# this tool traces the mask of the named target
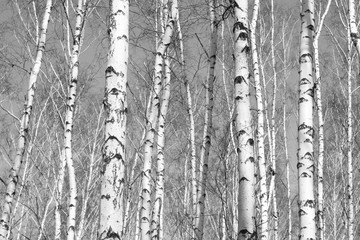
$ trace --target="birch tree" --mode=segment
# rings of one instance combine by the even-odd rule
[[[109,25],[108,31],[109,37],[108,64],[105,73],[105,85],[104,108],[106,113],[105,126],[105,140],[102,151],[103,157],[102,156],[103,164],[101,174],[101,185],[100,216],[98,234],[98,239],[121,239],[122,237],[124,206],[124,190],[125,168],[126,156],[125,158],[126,132],[127,100],[126,93],[129,39],[129,0],[110,0]]]
[[[320,21],[317,27],[313,42],[314,48],[314,58],[316,85],[315,84],[317,110],[318,120],[319,128],[318,126],[319,144],[319,148],[317,170],[318,175],[317,177],[318,181],[317,186],[317,200],[318,204],[317,209],[318,227],[319,240],[324,239],[324,218],[323,213],[324,215],[323,198],[323,176],[324,154],[324,124],[322,104],[321,89],[321,76],[320,72],[319,51],[319,39],[324,22],[326,16],[329,10],[332,0],[328,0],[325,10],[320,19]]]
[[[149,240],[151,236],[151,231],[150,227],[151,221],[151,210],[152,206],[151,201],[151,173],[152,157],[153,153],[155,132],[159,109],[159,102],[161,86],[162,73],[163,63],[162,65],[164,55],[171,42],[175,21],[178,15],[177,12],[177,0],[173,0],[171,8],[171,16],[169,16],[164,35],[160,41],[159,45],[156,52],[154,71],[153,90],[153,97],[151,100],[151,104],[149,117],[147,120],[147,131],[144,146],[144,163],[142,177],[141,207],[140,220],[141,240]]]
[[[65,123],[64,141],[65,153],[69,177],[69,185],[70,189],[69,200],[69,207],[67,231],[67,240],[73,240],[75,237],[75,232],[77,200],[77,191],[75,170],[73,160],[72,151],[72,142],[73,120],[75,108],[75,103],[77,91],[77,87],[79,66],[79,53],[81,45],[83,26],[84,28],[84,16],[86,11],[83,7],[83,1],[79,0],[76,13],[76,20],[74,36],[72,49],[71,60],[71,73],[70,78],[71,78],[69,87],[68,92],[66,108]]]
[[[235,22],[233,27],[234,37],[234,50],[235,72],[234,84],[235,90],[235,105],[234,118],[236,131],[238,160],[239,174],[238,212],[238,239],[255,239],[256,235],[255,228],[255,193],[254,160],[253,149],[254,145],[252,124],[250,108],[250,93],[249,89],[250,83],[248,65],[248,57],[250,50],[248,39],[249,32],[248,21],[248,1],[234,0],[234,6]]]
[[[300,50],[300,70],[299,91],[298,134],[298,162],[297,166],[298,170],[299,198],[299,210],[300,226],[299,239],[316,239],[316,233],[315,210],[316,210],[314,194],[314,173],[313,140],[314,135],[313,120],[313,107],[314,87],[312,66],[313,62],[313,48],[314,22],[314,0],[303,0],[301,7],[301,27]]]
[[[205,202],[208,168],[209,155],[211,143],[212,123],[212,114],[214,103],[214,91],[215,71],[217,48],[217,29],[218,27],[215,9],[218,1],[214,0],[209,1],[210,23],[210,48],[208,58],[208,70],[206,83],[205,88],[206,89],[205,104],[206,109],[205,114],[205,118],[202,142],[200,156],[200,171],[199,191],[197,197],[197,204],[196,211],[195,226],[194,231],[198,240],[202,240],[204,234],[203,230],[204,226]]]
[[[262,90],[261,86],[259,70],[258,55],[256,39],[256,28],[259,9],[259,1],[257,0],[254,3],[253,11],[253,15],[251,23],[250,35],[251,43],[252,59],[254,75],[255,86],[257,107],[257,147],[258,153],[257,160],[259,167],[260,195],[260,213],[261,215],[260,220],[261,232],[259,233],[260,239],[268,239],[268,196],[266,177],[266,164],[264,144],[264,114]]]
[[[37,49],[35,61],[30,75],[27,91],[25,105],[22,115],[20,129],[20,135],[17,144],[16,154],[13,165],[10,171],[9,178],[7,183],[6,194],[5,200],[3,204],[2,213],[0,223],[0,239],[7,239],[9,232],[8,232],[10,228],[9,224],[12,214],[13,203],[19,178],[19,173],[22,163],[28,136],[30,119],[32,111],[35,93],[36,84],[42,61],[43,54],[45,50],[46,37],[51,10],[52,4],[52,0],[47,0],[46,5],[45,12],[43,16],[40,32],[40,35],[37,44]]]

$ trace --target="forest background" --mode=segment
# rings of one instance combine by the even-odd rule
[[[56,179],[60,168],[64,116],[69,77],[71,33],[74,29],[76,2],[70,1],[67,17],[63,1],[54,1],[49,26],[45,51],[36,91],[28,143],[20,180],[12,225],[12,234],[18,238],[25,236],[30,239],[47,239],[53,236]],[[262,59],[263,93],[266,100],[265,107],[270,117],[275,119],[274,129],[276,138],[276,191],[279,212],[272,215],[278,218],[278,231],[280,240],[288,236],[289,223],[287,202],[291,202],[293,230],[290,234],[296,237],[298,228],[297,205],[297,107],[300,18],[300,6],[298,1],[274,1],[275,26],[271,25],[271,2],[265,0],[261,3],[258,26],[259,55]],[[325,129],[324,199],[325,239],[344,239],[347,223],[347,204],[345,195],[347,183],[347,79],[350,74],[354,83],[353,106],[357,106],[358,68],[357,60],[352,61],[353,68],[349,74],[347,63],[347,5],[345,1],[334,0],[324,24],[319,46],[322,83]],[[89,7],[80,56],[78,90],[74,115],[73,151],[80,202],[79,209],[85,216],[80,239],[93,239],[97,232],[99,189],[99,177],[103,139],[103,121],[104,75],[107,57],[108,1],[88,1]],[[0,35],[0,105],[1,136],[0,145],[0,191],[2,200],[8,173],[14,159],[18,135],[19,123],[29,78],[36,51],[36,40],[46,1],[1,0]],[[233,37],[232,33],[233,17],[228,8],[230,2],[225,2],[215,10],[219,20],[218,43],[212,137],[209,161],[209,173],[206,200],[206,211],[205,238],[211,236],[222,237],[222,204],[228,205],[227,235],[232,236],[236,201],[234,196],[237,169],[230,138],[229,127],[233,105]],[[131,199],[128,232],[134,235],[141,179],[143,134],[145,130],[145,117],[151,89],[156,41],[156,1],[132,0],[130,4],[130,51],[128,83],[128,122],[126,155],[129,160],[126,164],[128,190],[125,197]],[[185,189],[190,187],[190,171],[186,90],[180,76],[180,59],[178,33],[174,33],[171,48],[171,96],[167,119],[165,153],[166,168],[165,179],[164,228],[166,239],[187,239],[191,234],[189,217],[185,211],[187,203]],[[186,70],[193,99],[197,151],[199,155],[205,112],[205,82],[208,60],[206,56],[209,46],[209,14],[206,2],[179,1],[179,13],[185,47]],[[274,44],[278,82],[275,92],[275,113],[271,116],[274,95],[273,88],[274,79],[271,60],[270,31],[273,26],[275,34]],[[359,113],[355,107],[352,112],[354,118],[353,133],[353,158],[357,159],[359,152]],[[63,205],[62,222],[66,222],[66,209],[68,182],[64,181],[64,193],[59,204]],[[316,1],[316,23],[324,11],[327,1]],[[360,193],[358,180],[360,172],[354,171],[354,200]],[[290,162],[290,200],[287,195],[287,174],[286,165]],[[285,157],[284,140],[288,143],[289,158]],[[269,232],[273,234],[275,221],[271,218]],[[252,108],[255,120],[256,100],[252,99]],[[269,184],[273,169],[268,161]],[[350,50],[351,59],[355,59],[355,49]],[[287,131],[287,141],[284,137],[283,125]],[[284,98],[286,122],[283,121]],[[360,236],[359,232],[355,226],[355,236]],[[355,210],[360,203],[355,200]],[[270,122],[267,131],[272,131]],[[355,161],[354,170],[359,167]],[[271,147],[268,139],[267,150]]]

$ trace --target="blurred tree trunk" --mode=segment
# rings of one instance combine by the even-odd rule
[[[9,232],[8,232],[10,228],[9,223],[12,216],[12,207],[14,198],[16,191],[16,187],[18,183],[19,177],[19,173],[22,163],[28,136],[29,128],[29,123],[33,106],[36,84],[39,71],[41,66],[43,54],[45,50],[46,36],[51,10],[52,4],[52,0],[47,0],[46,5],[45,11],[42,22],[41,26],[40,35],[39,39],[37,43],[37,49],[36,58],[30,75],[29,84],[27,92],[25,105],[22,116],[21,120],[20,131],[19,129],[20,134],[17,145],[16,154],[13,165],[10,171],[9,177],[6,190],[6,195],[4,203],[3,202],[2,213],[0,223],[0,240],[7,239]]]
[[[129,40],[129,0],[123,0],[118,1],[110,0],[110,23],[108,31],[110,43],[109,47],[107,67],[105,71],[105,87],[104,108],[106,113],[105,126],[105,140],[102,151],[103,157],[103,163],[101,175],[100,223],[98,231],[98,239],[122,239],[124,204],[125,164],[126,120],[127,116],[127,100],[126,93]]]
[[[250,49],[249,43],[248,12],[248,0],[235,0],[234,5],[234,12],[236,21],[233,28],[234,34],[234,49],[235,71],[234,85],[235,87],[235,110],[234,114],[236,130],[237,146],[239,173],[238,213],[238,239],[256,239],[255,220],[255,177],[254,145],[252,123],[252,119],[250,109],[250,90],[249,92],[250,83],[248,65],[248,60]]]
[[[313,109],[314,87],[312,65],[313,57],[313,53],[314,17],[314,0],[302,0],[301,16],[300,60],[299,58],[300,66],[299,96],[298,145],[298,165],[297,163],[299,182],[299,210],[300,226],[299,239],[316,239],[316,226],[315,209],[316,211],[314,192],[314,172],[315,168],[314,164],[313,149],[314,130],[313,125]]]

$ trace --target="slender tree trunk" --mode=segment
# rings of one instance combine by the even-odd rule
[[[126,93],[129,40],[129,0],[117,0],[119,1],[110,0],[110,22],[108,31],[110,43],[108,54],[108,63],[105,72],[105,87],[104,108],[106,113],[105,124],[105,140],[102,151],[103,157],[103,165],[101,175],[100,222],[98,232],[98,239],[111,239],[113,240],[122,238],[124,211],[125,158],[126,129],[127,107],[127,98]]]
[[[236,135],[238,143],[237,150],[238,155],[239,177],[238,210],[238,230],[239,232],[238,239],[256,239],[255,222],[255,167],[253,151],[254,145],[252,123],[252,119],[250,109],[250,93],[249,89],[250,83],[248,65],[248,57],[250,50],[248,39],[249,30],[248,25],[248,0],[235,0],[234,9],[235,17],[236,21],[233,28],[235,45],[234,48],[235,70],[235,77],[234,81],[235,91],[235,115]]]
[[[46,5],[45,11],[41,25],[40,36],[38,43],[36,57],[35,61],[30,77],[25,106],[21,119],[20,134],[17,145],[16,155],[14,160],[14,164],[11,168],[7,185],[5,199],[3,205],[1,218],[0,223],[0,240],[7,238],[8,232],[10,228],[9,224],[12,213],[12,207],[14,198],[16,191],[16,187],[18,183],[19,173],[23,160],[24,153],[27,140],[28,136],[29,126],[29,122],[33,105],[36,83],[38,74],[40,70],[42,59],[43,53],[45,50],[46,34],[50,17],[52,2],[51,0],[47,0]]]
[[[319,142],[319,148],[317,170],[318,175],[317,182],[317,204],[318,202],[317,211],[318,226],[317,228],[318,232],[319,240],[324,240],[324,216],[323,214],[324,210],[323,203],[323,173],[324,151],[324,121],[322,111],[321,83],[320,65],[319,58],[319,49],[318,47],[319,43],[319,39],[325,18],[329,10],[330,6],[332,0],[329,0],[327,4],[326,8],[321,18],[314,37],[314,55],[315,75],[316,79],[315,83],[316,99],[317,110],[318,120],[319,128],[318,126]]]
[[[352,146],[352,95],[351,72],[351,46],[348,46],[348,78],[348,117],[347,115],[348,121],[348,151],[347,156],[348,154],[348,184],[347,189],[349,210],[348,215],[348,240],[354,240],[354,213],[353,190],[353,179]],[[349,0],[349,36],[349,41],[350,37],[357,51],[358,55],[358,60],[360,63],[360,50],[359,37],[357,29],[356,17],[355,12],[355,0]]]
[[[212,114],[214,103],[214,97],[213,90],[214,92],[215,71],[217,48],[217,22],[215,9],[218,1],[214,0],[209,1],[210,21],[210,47],[208,59],[208,63],[209,65],[207,79],[205,89],[206,87],[205,107],[206,107],[203,137],[201,148],[200,157],[200,181],[199,190],[197,198],[197,202],[195,224],[195,230],[196,238],[199,240],[203,239],[204,231],[203,233],[205,215],[204,217],[205,209],[206,186],[208,171],[208,165],[210,148],[211,144],[212,122]]]
[[[312,47],[313,43],[314,19],[314,0],[302,0],[301,26],[300,59],[299,103],[298,138],[298,165],[297,163],[299,182],[299,206],[300,228],[299,239],[316,239],[315,205],[314,188],[314,170],[313,143],[314,128],[313,127],[313,107],[314,87],[312,65],[313,54]]]
[[[348,240],[354,240],[354,210],[353,187],[353,166],[352,153],[353,137],[352,130],[353,132],[352,113],[352,68],[351,45],[351,39],[352,37],[350,29],[348,29],[348,54],[347,58],[348,70],[348,76],[347,80],[348,86],[348,90],[347,95],[348,93],[347,126],[347,172],[348,176],[347,189],[348,209],[347,218],[348,236]]]
[[[61,238],[61,206],[63,190],[63,187],[65,175],[66,161],[65,155],[65,151],[63,149],[60,154],[60,167],[56,182],[57,186],[56,193],[55,191],[56,196],[55,201],[55,240],[60,240]]]
[[[158,126],[157,149],[157,176],[155,190],[155,200],[153,213],[152,226],[152,238],[162,240],[163,238],[163,225],[162,218],[163,220],[164,200],[164,175],[165,167],[164,156],[165,134],[165,128],[166,120],[165,122],[170,96],[170,81],[171,73],[169,64],[170,64],[168,57],[165,57],[164,62],[165,73],[163,87],[162,100],[160,108],[160,112]]]
[[[83,9],[83,1],[79,0],[78,3],[76,15],[76,22],[73,42],[71,58],[71,76],[70,85],[68,91],[65,120],[64,144],[65,150],[65,156],[67,164],[69,180],[69,204],[67,226],[67,240],[73,240],[75,237],[75,232],[77,200],[77,194],[76,177],[72,154],[72,141],[73,119],[75,108],[75,103],[77,91],[78,74],[79,66],[79,54],[83,27],[84,25],[85,9]]]
[[[257,142],[258,154],[257,159],[259,167],[260,196],[260,223],[261,231],[259,234],[260,239],[264,240],[268,240],[268,203],[266,179],[266,163],[264,145],[264,115],[262,91],[259,72],[258,54],[257,50],[256,35],[256,29],[259,7],[259,0],[254,1],[253,15],[250,33],[251,43],[252,59],[253,65],[256,96],[257,108]]]
[[[159,95],[161,88],[161,81],[163,64],[162,64],[164,55],[169,45],[170,45],[174,27],[174,23],[177,17],[177,0],[173,0],[172,5],[172,9],[171,13],[172,15],[169,19],[166,26],[165,32],[159,44],[156,55],[155,62],[154,71],[153,98],[151,102],[151,106],[149,118],[147,122],[147,130],[146,137],[144,145],[144,164],[143,169],[142,188],[141,201],[142,203],[140,220],[141,236],[141,240],[149,240],[151,236],[151,231],[150,227],[151,219],[151,169],[156,123],[156,119],[158,118],[159,108]]]

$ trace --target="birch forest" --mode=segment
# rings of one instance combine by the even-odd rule
[[[0,240],[213,240],[353,240],[360,239],[360,65],[360,2],[352,0],[87,0],[0,0]]]

